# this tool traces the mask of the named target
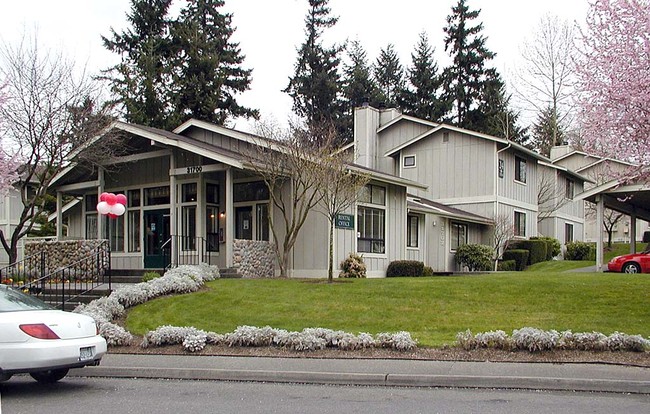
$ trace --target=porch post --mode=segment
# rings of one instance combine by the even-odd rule
[[[233,175],[232,168],[228,167],[226,170],[225,201],[226,206],[225,211],[225,226],[224,233],[226,261],[226,267],[231,268],[233,265],[233,254],[234,232],[234,217],[233,194]]]
[[[177,230],[177,182],[175,173],[176,165],[175,151],[172,149],[170,156],[170,222],[171,244],[170,257],[171,265],[176,265],[177,251],[178,247],[177,243],[178,239],[176,236],[178,235]]]
[[[603,230],[604,208],[604,195],[600,195],[596,197],[597,206],[596,223],[596,227],[598,230],[597,242],[596,251],[596,271],[602,271],[603,263]]]
[[[57,214],[56,219],[56,237],[57,241],[62,241],[63,228],[62,209],[63,205],[62,200],[62,192],[57,190],[56,207]]]
[[[98,166],[98,183],[99,181],[98,190],[98,202],[99,200],[99,196],[104,192],[105,184],[104,174],[105,170],[102,166]],[[105,239],[104,222],[102,215],[98,213],[97,218],[97,239],[101,240]]]
[[[630,230],[629,228],[630,236],[630,253],[633,254],[637,252],[636,249],[636,214],[634,210],[633,211],[630,215]]]

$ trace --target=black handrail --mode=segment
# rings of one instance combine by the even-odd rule
[[[212,264],[213,257],[213,253],[218,252],[218,241],[217,243],[208,236],[208,240],[201,236],[191,237],[193,236],[172,235],[162,246],[167,246],[170,242],[175,247],[173,256],[170,248],[163,248],[163,253],[165,257],[165,262],[169,264],[168,267],[175,267],[184,264],[190,264],[194,265],[202,263]]]

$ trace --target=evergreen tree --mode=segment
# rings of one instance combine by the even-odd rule
[[[511,95],[507,94],[505,84],[495,69],[488,69],[486,72],[486,78],[483,84],[478,107],[469,111],[466,128],[493,136],[505,138],[522,145],[528,146],[529,137],[527,128],[522,128],[517,125],[519,114],[510,108],[510,103]]]
[[[565,131],[558,123],[558,117],[552,106],[548,106],[547,108],[539,112],[532,126],[532,136],[533,144],[542,155],[549,156],[551,148],[556,145],[561,145],[564,140],[565,135]]]
[[[449,51],[450,55],[453,59],[453,63],[443,71],[443,80],[444,98],[453,108],[450,122],[460,127],[471,128],[471,124],[478,122],[476,116],[470,117],[470,111],[476,109],[482,96],[486,77],[485,63],[496,55],[485,47],[485,38],[480,34],[483,28],[482,22],[472,26],[471,22],[479,16],[480,10],[469,10],[465,0],[458,0],[457,6],[452,7],[452,14],[447,17],[448,26],[444,28],[445,36],[445,51]]]
[[[346,48],[349,62],[344,64],[343,71],[342,90],[343,98],[343,118],[342,125],[343,137],[346,142],[353,139],[354,117],[354,109],[367,103],[371,106],[378,107],[382,101],[379,90],[372,77],[371,72],[366,53],[359,41],[355,40],[348,44]]]
[[[419,37],[414,53],[411,54],[412,60],[412,66],[408,68],[407,73],[408,86],[402,90],[401,105],[404,113],[410,115],[423,119],[440,122],[448,110],[448,106],[440,99],[439,95],[441,84],[441,79],[438,73],[438,67],[433,57],[434,50],[430,45],[426,33],[422,32]]]
[[[190,117],[224,125],[230,117],[245,116],[257,116],[257,111],[239,105],[233,95],[248,89],[251,81],[251,71],[241,68],[243,58],[237,44],[229,41],[234,31],[231,25],[231,14],[220,14],[218,9],[224,5],[223,0],[189,0],[177,20],[170,20],[167,15],[171,0],[132,0],[131,13],[127,15],[131,27],[119,34],[111,28],[111,38],[103,37],[104,44],[107,49],[121,55],[121,62],[105,72],[105,78],[110,80],[115,101],[123,106],[126,121],[168,130]]]
[[[404,86],[404,71],[397,54],[392,44],[388,44],[386,48],[380,50],[380,54],[376,61],[374,68],[374,76],[376,84],[378,85],[384,106],[392,108],[400,108],[399,99],[402,93]]]
[[[284,90],[293,100],[293,109],[298,116],[305,118],[308,128],[315,130],[321,130],[323,125],[333,125],[341,129],[342,105],[339,97],[341,86],[338,71],[340,60],[338,56],[342,49],[340,46],[325,47],[321,39],[324,29],[333,27],[339,19],[330,15],[330,9],[327,4],[329,0],[309,0],[309,9],[305,19],[305,29],[306,39],[298,50],[298,57],[295,67],[294,76],[289,79],[289,84]],[[319,140],[318,136],[314,138],[315,142]]]
[[[174,122],[178,124],[191,117],[222,125],[233,117],[258,117],[258,111],[238,105],[235,97],[237,93],[244,92],[250,88],[252,70],[241,68],[244,58],[238,44],[229,41],[234,32],[232,25],[232,14],[223,14],[218,11],[224,4],[224,0],[190,0],[178,19],[172,26],[171,32],[174,48],[172,63],[174,74],[172,85],[174,112]]]
[[[131,27],[118,34],[111,27],[111,38],[101,36],[106,49],[121,56],[121,62],[105,71],[103,77],[110,81],[115,101],[123,106],[125,121],[166,129],[173,126],[167,120],[170,109],[169,97],[166,91],[170,81],[170,49],[168,10],[172,0],[132,0],[131,11],[126,17]]]

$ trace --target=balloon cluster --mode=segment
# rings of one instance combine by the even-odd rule
[[[115,218],[124,214],[126,207],[127,199],[124,194],[116,194],[103,192],[99,198],[100,201],[97,205],[97,212],[103,215],[107,215],[111,218]]]

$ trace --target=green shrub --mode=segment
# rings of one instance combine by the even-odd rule
[[[505,251],[502,258],[504,261],[513,260],[516,262],[515,271],[521,271],[525,269],[527,265],[528,261],[529,251],[524,249],[513,249]]]
[[[570,242],[565,245],[567,249],[565,255],[565,260],[578,260],[576,261],[589,260],[593,256],[592,249],[595,254],[592,244],[584,242],[577,241],[573,242]]]
[[[561,244],[559,240],[552,237],[542,236],[537,237],[531,237],[531,240],[544,240],[547,244],[547,250],[546,261],[551,260],[557,256],[561,253]]]
[[[493,263],[492,259],[494,252],[492,248],[486,245],[474,244],[466,244],[458,247],[455,256],[456,262],[468,267],[470,271],[488,271],[493,269]]]
[[[500,260],[498,264],[497,270],[500,271],[515,271],[517,267],[517,262],[514,260]]]
[[[434,276],[434,272],[431,266],[425,266],[423,270],[423,276],[425,276],[429,277]]]
[[[546,241],[542,240],[534,239],[529,240],[521,242],[521,248],[529,251],[528,261],[528,265],[532,265],[541,262],[546,261],[547,253],[547,245]]]
[[[414,277],[423,276],[424,270],[424,263],[422,262],[410,260],[398,260],[390,263],[387,269],[387,277]]]
[[[142,278],[142,282],[147,282],[153,280],[153,279],[161,277],[161,276],[159,273],[155,272],[145,272]]]
[[[351,252],[346,259],[342,261],[340,265],[342,270],[339,275],[340,278],[365,278],[367,269],[362,257],[362,256],[352,253]]]

